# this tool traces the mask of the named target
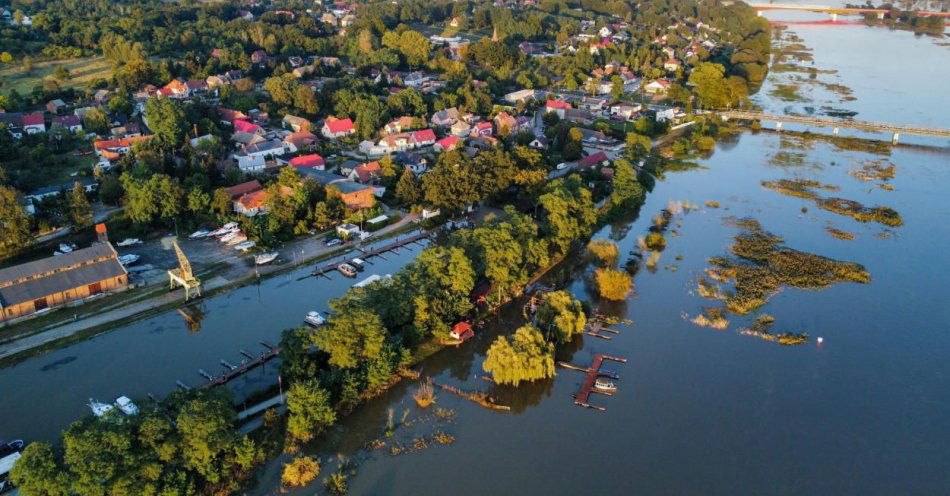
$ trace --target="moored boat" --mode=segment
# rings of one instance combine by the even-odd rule
[[[137,262],[141,258],[140,255],[134,254],[125,254],[127,255],[122,255],[118,257],[118,261],[124,266],[131,265]]]
[[[69,253],[75,250],[78,247],[74,244],[60,243],[59,247],[59,251],[65,254],[65,253]]]
[[[237,250],[242,251],[246,251],[256,246],[256,242],[252,241],[244,241],[239,243],[233,247]]]
[[[91,409],[93,413],[97,417],[101,417],[107,414],[113,410],[115,406],[108,404],[104,403],[91,399],[90,398],[88,405]]]
[[[357,270],[352,266],[346,263],[342,263],[337,266],[338,271],[347,277],[355,277],[357,274]]]
[[[615,383],[602,378],[595,379],[594,389],[601,391],[611,392],[616,391],[617,387]]]
[[[6,443],[0,441],[0,493],[3,493],[13,488],[13,484],[9,479],[9,473],[20,458],[25,443],[21,440],[17,440]]]
[[[130,416],[137,415],[139,411],[138,407],[132,401],[132,400],[125,396],[119,396],[115,402],[115,406],[119,408],[123,413]]]
[[[241,235],[243,235],[240,230],[236,231],[227,231],[224,235],[219,238],[220,241],[225,243],[229,242],[237,237],[238,237],[239,233]]]
[[[305,323],[309,325],[314,327],[318,327],[326,323],[326,319],[325,319],[316,311],[311,311],[307,313],[305,319]]]
[[[365,265],[366,265],[365,261],[359,258],[353,258],[352,260],[347,263],[352,266],[356,269],[356,270],[361,271],[365,269]]]
[[[207,229],[203,228],[197,231],[193,232],[189,237],[191,239],[197,239],[206,237],[210,235],[213,232]]]
[[[255,263],[258,265],[263,265],[269,263],[277,258],[279,254],[276,250],[272,252],[264,253],[255,256]]]
[[[116,246],[123,247],[136,245],[142,243],[141,239],[135,238],[127,238],[117,243],[116,242]]]

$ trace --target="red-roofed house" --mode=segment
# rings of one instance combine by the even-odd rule
[[[318,154],[310,154],[296,157],[290,159],[289,164],[294,167],[309,168],[314,168],[320,170],[324,170],[325,164],[323,157]]]
[[[464,322],[460,322],[455,324],[450,332],[450,337],[463,342],[473,337],[474,337],[474,332],[472,327],[470,323]]]
[[[602,151],[593,154],[582,158],[578,162],[578,168],[582,169],[599,165],[605,164],[609,162],[607,155]]]
[[[440,140],[436,142],[434,146],[434,150],[438,152],[450,151],[454,149],[460,145],[460,138],[456,136],[450,136]]]
[[[233,122],[235,132],[240,132],[249,134],[264,135],[265,133],[262,127],[249,121],[242,119],[238,119]]]
[[[257,180],[247,181],[227,188],[227,191],[232,201],[233,201],[245,194],[263,189],[261,183]]]
[[[267,192],[263,190],[259,190],[241,195],[238,199],[234,200],[233,205],[234,211],[248,217],[252,217],[260,213],[266,213],[268,196]]]
[[[239,110],[228,109],[224,108],[218,108],[218,112],[220,119],[223,124],[232,125],[236,120],[245,119],[249,117]]]
[[[44,114],[40,112],[28,114],[22,115],[22,124],[23,130],[28,134],[34,134],[44,132],[46,131]]]
[[[570,109],[571,107],[570,103],[562,101],[556,100],[547,100],[545,107],[545,112],[555,112],[559,117],[563,118],[565,110]]]
[[[168,90],[172,93],[168,96],[182,98],[189,96],[190,91],[186,83],[178,79],[174,79],[163,87],[164,90]]]
[[[316,143],[318,139],[315,135],[307,130],[303,129],[293,133],[284,138],[284,142],[287,148],[289,153],[293,153],[301,151],[308,151],[314,149]]]
[[[80,131],[83,129],[81,119],[75,115],[66,115],[64,116],[57,116],[53,117],[52,122],[53,127],[59,126],[72,132]]]
[[[369,184],[381,176],[381,168],[378,162],[375,161],[362,164],[354,168],[348,177],[351,181],[356,181],[362,184]]]
[[[128,137],[117,140],[98,140],[93,143],[96,153],[101,157],[110,160],[116,160],[129,151],[135,143],[151,139],[151,136],[142,136]]]
[[[347,136],[355,133],[355,129],[353,123],[350,118],[340,119],[332,117],[326,117],[322,130],[322,134],[326,137],[331,139],[335,139]]]
[[[411,133],[412,139],[416,147],[419,147],[433,145],[436,141],[436,137],[434,131],[431,129],[423,129],[425,130],[414,131]]]
[[[496,115],[494,122],[499,134],[503,136],[513,132],[517,129],[518,125],[517,119],[503,111]]]
[[[472,132],[474,135],[485,136],[491,136],[493,133],[493,126],[491,122],[482,122],[475,125]]]

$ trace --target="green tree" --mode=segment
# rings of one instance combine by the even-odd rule
[[[645,195],[644,189],[637,179],[636,173],[629,161],[623,159],[619,159],[614,162],[615,173],[613,183],[613,190],[610,197],[610,204],[616,207],[632,207],[642,203],[644,199]]]
[[[627,272],[610,268],[600,268],[595,271],[594,278],[600,295],[603,299],[618,301],[624,300],[629,294],[632,289],[632,281],[630,276]]]
[[[211,483],[219,483],[224,474],[220,467],[226,454],[233,449],[237,438],[233,426],[235,415],[232,405],[226,395],[213,392],[206,394],[197,394],[185,402],[178,412],[175,420],[178,432],[181,437],[182,450],[181,454],[185,467],[195,471]]]
[[[30,444],[25,448],[20,458],[14,466],[10,473],[10,478],[19,488],[20,494],[27,496],[69,496],[71,493],[67,476],[57,459],[56,454],[49,443],[38,441]]]
[[[599,265],[603,267],[612,266],[616,264],[619,256],[619,247],[614,243],[605,239],[597,239],[589,242],[587,246],[588,255]]]
[[[84,187],[79,182],[75,182],[69,196],[69,201],[70,205],[69,212],[70,222],[77,228],[82,228],[91,225],[93,220],[93,213],[92,208],[86,196]]]
[[[330,354],[329,363],[334,366],[342,368],[352,368],[357,366],[361,360],[369,360],[377,357],[382,349],[386,333],[379,316],[373,311],[361,307],[336,316],[326,325],[318,329],[313,336],[313,341],[316,346],[323,351]]]
[[[210,205],[211,209],[220,216],[225,216],[233,210],[233,204],[231,200],[231,196],[227,189],[222,187],[215,190],[212,197]]]
[[[188,210],[196,214],[203,214],[208,212],[209,206],[211,203],[211,197],[199,187],[195,187],[189,192],[187,202],[188,206]]]
[[[580,185],[579,178],[575,175],[564,179],[558,179],[549,183],[546,193],[539,198],[539,202],[543,210],[545,231],[551,236],[551,242],[558,247],[560,253],[565,253],[572,242],[589,235],[592,227],[596,220],[596,213],[590,191]]]
[[[54,71],[53,76],[58,80],[64,82],[68,81],[70,78],[70,73],[68,69],[63,65],[58,65]]]
[[[320,471],[320,467],[318,462],[307,456],[300,456],[293,459],[291,463],[285,464],[281,476],[281,483],[286,486],[295,487],[300,487],[305,486],[316,479],[319,475]]]
[[[336,414],[331,405],[329,392],[320,387],[319,381],[312,379],[293,382],[287,393],[287,404],[289,415],[287,429],[290,436],[295,439],[304,442],[308,441],[321,431],[335,422]]]
[[[82,117],[84,129],[100,134],[104,134],[108,132],[110,123],[105,111],[100,107],[93,107],[85,112]]]
[[[730,106],[732,102],[730,92],[727,86],[724,78],[725,68],[720,64],[707,62],[703,62],[693,69],[690,74],[688,82],[692,85],[701,105],[706,108],[720,109]]]
[[[406,167],[396,185],[396,197],[406,205],[413,205],[418,204],[422,197],[422,193],[416,179],[415,175],[410,168]]]
[[[29,215],[20,204],[20,194],[11,187],[0,185],[0,234],[0,257],[5,258],[18,252],[32,243],[32,238]]]
[[[469,297],[475,285],[475,272],[470,261],[462,249],[455,247],[444,248],[437,245],[423,250],[413,263],[406,269],[411,286],[415,291],[413,299],[414,321],[417,337],[431,336],[446,337],[449,331],[449,327],[473,307]]]
[[[538,325],[545,329],[549,330],[558,343],[565,343],[570,341],[574,335],[583,332],[586,322],[586,315],[583,310],[582,304],[569,293],[565,291],[555,291],[547,294],[537,312],[536,316]]]
[[[545,340],[541,332],[535,327],[531,325],[525,325],[517,330],[510,341],[504,336],[499,336],[492,344],[482,365],[483,370],[491,374],[494,381],[499,384],[509,384],[517,386],[523,381],[532,381],[552,377],[554,373],[553,345]]]
[[[153,133],[153,140],[161,147],[176,149],[183,145],[185,136],[188,130],[188,123],[182,104],[175,100],[167,98],[158,98],[152,97],[145,104],[145,116]]]

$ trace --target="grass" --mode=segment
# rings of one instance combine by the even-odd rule
[[[830,227],[826,227],[825,230],[832,236],[837,239],[848,240],[852,240],[856,238],[856,235],[836,228]]]
[[[90,57],[68,60],[43,61],[35,63],[32,70],[28,73],[24,72],[20,65],[12,65],[0,70],[0,79],[6,82],[2,89],[5,95],[14,89],[22,95],[30,93],[34,86],[41,85],[45,77],[52,75],[57,67],[62,66],[69,70],[71,76],[68,81],[60,83],[63,87],[73,87],[78,88],[87,87],[94,79],[99,78],[107,79],[111,74],[111,64],[102,57]]]
[[[425,409],[432,405],[435,401],[434,389],[430,378],[427,381],[423,382],[413,394],[413,397],[419,407]]]
[[[782,179],[775,181],[763,181],[762,186],[785,195],[814,200],[819,208],[841,215],[849,216],[861,222],[875,222],[894,227],[902,225],[902,218],[898,212],[890,207],[884,206],[866,207],[857,201],[837,197],[825,198],[818,194],[814,189],[819,188],[827,190],[836,191],[837,187],[820,183],[812,180],[798,179],[794,180],[786,179]]]
[[[808,341],[808,333],[783,333],[773,334],[769,332],[776,319],[770,315],[766,314],[762,314],[757,317],[751,327],[740,329],[740,334],[745,335],[751,335],[767,341],[774,342],[787,346],[803,344]]]
[[[726,300],[726,307],[735,314],[749,314],[763,305],[785,285],[802,289],[820,289],[836,283],[845,282],[869,283],[871,278],[869,272],[860,264],[835,260],[781,246],[783,239],[762,229],[758,222],[750,219],[744,219],[737,223],[745,230],[737,235],[731,250],[737,258],[717,257],[709,260],[712,265],[706,272],[712,279],[722,282],[734,282],[735,290]]]
[[[780,179],[775,181],[762,181],[762,186],[785,195],[798,197],[808,199],[817,200],[821,197],[813,190],[817,188],[833,191],[840,189],[836,186],[823,184],[815,180],[801,179]]]

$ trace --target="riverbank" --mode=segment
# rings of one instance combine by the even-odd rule
[[[180,291],[172,291],[155,296],[149,296],[142,300],[133,300],[128,304],[123,304],[99,313],[88,313],[81,319],[64,319],[63,324],[52,328],[46,327],[24,334],[0,344],[0,367],[7,366],[34,355],[42,353],[104,333],[123,325],[168,311],[184,303],[184,294]],[[223,274],[216,274],[202,284],[202,297],[191,301],[196,303],[215,295],[285,273],[301,266],[329,259],[351,251],[354,245],[328,247],[318,239],[307,238],[287,244],[282,250],[285,254],[290,253],[295,257],[284,264],[251,267],[245,276],[232,279],[225,278]],[[373,238],[373,243],[390,238],[415,227],[414,222],[419,216],[408,215],[396,223],[377,231]],[[148,288],[148,295],[162,290],[158,286]]]

